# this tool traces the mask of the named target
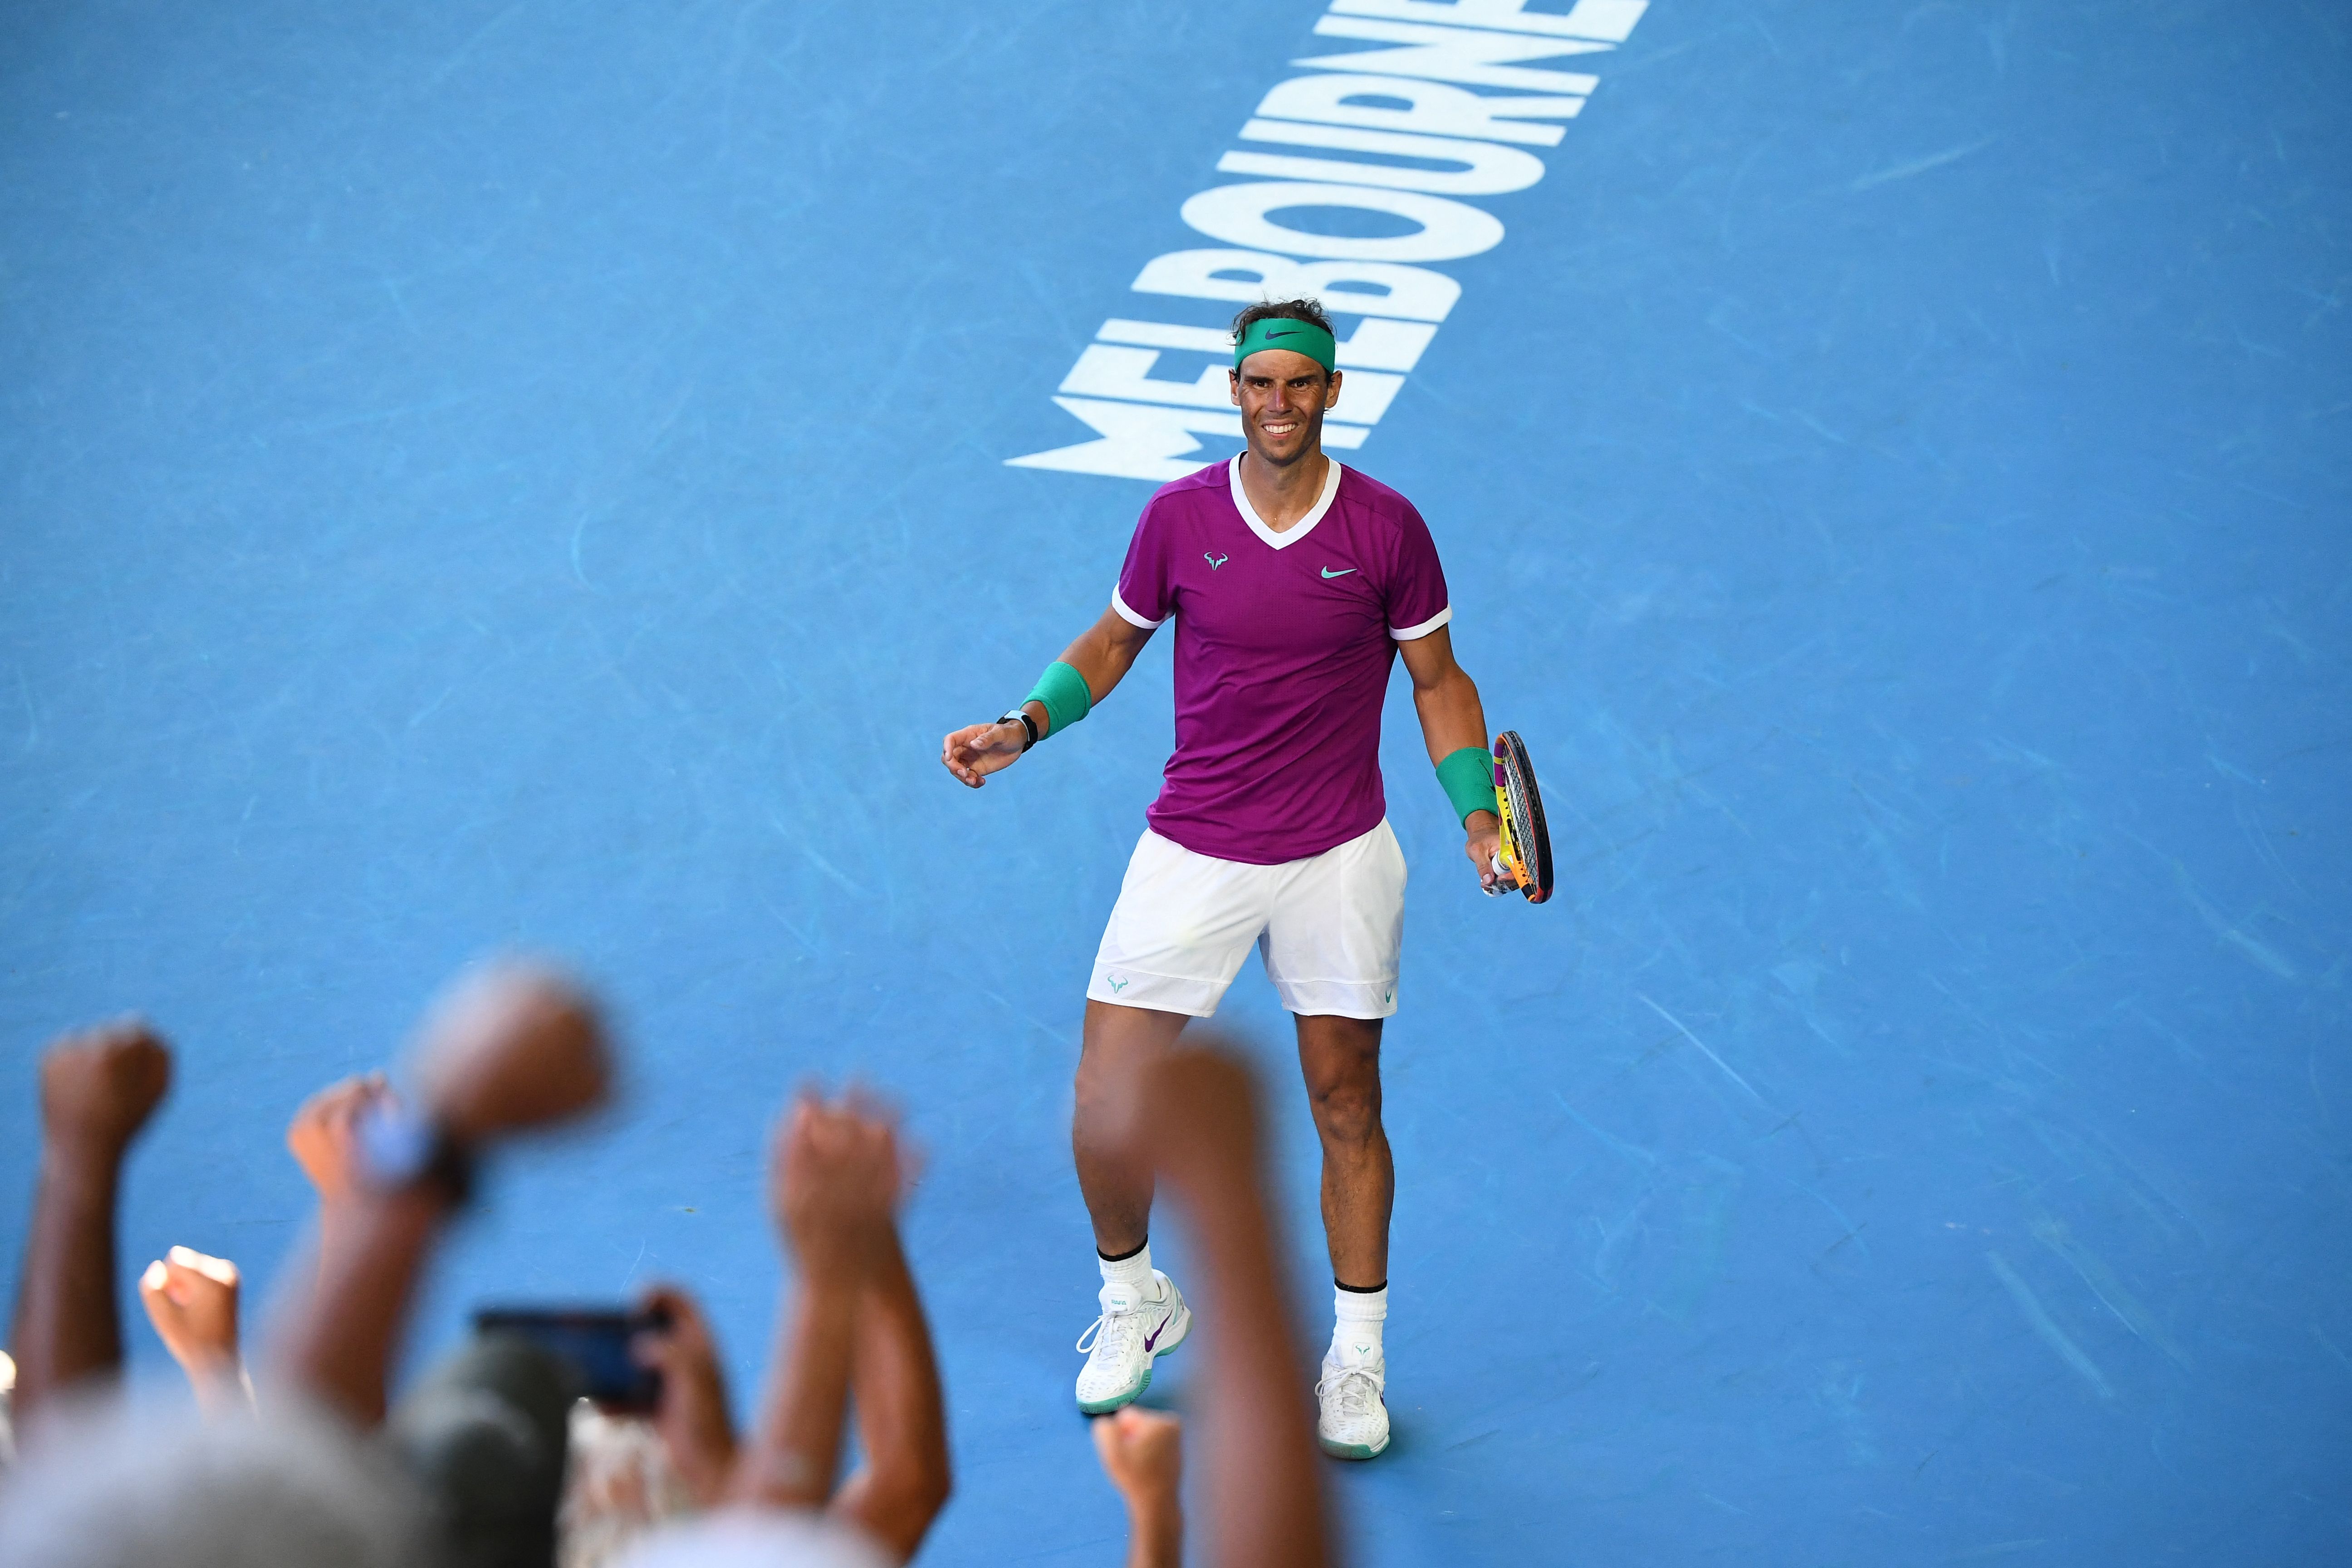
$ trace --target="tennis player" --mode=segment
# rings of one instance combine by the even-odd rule
[[[1118,684],[1157,627],[1173,616],[1176,745],[1102,939],[1087,992],[1072,1144],[1099,1258],[1101,1314],[1082,1338],[1076,1403],[1088,1415],[1120,1409],[1149,1387],[1154,1360],[1183,1342],[1192,1320],[1181,1293],[1149,1253],[1151,1179],[1118,1154],[1116,1088],[1173,1043],[1189,1018],[1211,1016],[1255,942],[1284,1006],[1295,1016],[1299,1058],[1322,1150],[1321,1205],[1336,1288],[1336,1326],[1318,1385],[1320,1442],[1334,1456],[1369,1459],[1389,1445],[1383,1343],[1394,1167],[1381,1121],[1380,1049],[1383,1020],[1396,1010],[1406,866],[1387,818],[1378,756],[1383,699],[1394,658],[1402,651],[1431,760],[1466,836],[1465,854],[1490,891],[1499,833],[1480,696],[1451,650],[1448,590],[1428,526],[1404,497],[1324,454],[1321,426],[1342,393],[1332,330],[1317,301],[1254,304],[1237,317],[1231,395],[1242,412],[1246,452],[1162,487],[1143,510],[1108,611],[1049,666],[1026,700],[1000,719],[945,736],[942,763],[971,787],[1081,720]]]

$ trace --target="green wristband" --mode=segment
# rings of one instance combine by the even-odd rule
[[[1085,678],[1067,663],[1057,660],[1048,666],[1024,703],[1035,700],[1045,708],[1048,721],[1047,737],[1083,720],[1091,710],[1091,694]]]
[[[1451,752],[1436,764],[1436,774],[1458,816],[1465,821],[1475,812],[1496,810],[1493,759],[1482,747],[1465,747]]]

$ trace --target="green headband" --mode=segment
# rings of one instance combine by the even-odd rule
[[[1336,343],[1331,332],[1308,321],[1289,318],[1262,318],[1251,323],[1236,342],[1234,363],[1236,370],[1251,354],[1268,349],[1285,350],[1300,353],[1317,362],[1328,372],[1336,369]]]

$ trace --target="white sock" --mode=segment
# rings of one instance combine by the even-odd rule
[[[1373,1291],[1352,1290],[1343,1287],[1335,1289],[1335,1330],[1328,1359],[1339,1362],[1369,1363],[1384,1360],[1383,1331],[1388,1305],[1388,1289],[1386,1284]]]
[[[1114,1260],[1097,1255],[1101,1276],[1107,1287],[1121,1287],[1132,1291],[1139,1300],[1154,1297],[1153,1266],[1148,1242],[1129,1257]]]

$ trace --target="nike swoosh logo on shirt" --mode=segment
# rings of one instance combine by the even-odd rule
[[[1173,1319],[1171,1311],[1144,1342],[1144,1348],[1148,1353],[1153,1350],[1160,1334]]]
[[[1321,575],[1324,579],[1328,580],[1352,574],[1360,569],[1351,568],[1336,572],[1327,567],[1322,569]]]

